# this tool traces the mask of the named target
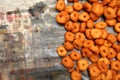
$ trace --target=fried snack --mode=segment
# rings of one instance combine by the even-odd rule
[[[65,41],[69,41],[72,42],[74,39],[74,34],[70,32],[66,32],[65,35]]]
[[[88,57],[88,58],[92,56],[90,55],[93,55],[92,51],[91,51],[87,48],[82,48],[81,53],[82,51],[82,56],[84,57]]]
[[[82,4],[79,2],[74,2],[73,6],[74,10],[79,11],[82,9]]]
[[[119,8],[116,14],[119,18],[120,16],[120,8]]]
[[[74,28],[70,31],[73,33],[75,33],[79,32],[79,28],[80,24],[76,22],[75,24],[74,22],[72,27]]]
[[[117,36],[117,41],[120,41],[120,33],[118,33]]]
[[[100,46],[100,54],[102,57],[106,57],[109,53],[109,48],[105,46]]]
[[[113,80],[120,80],[120,73],[119,73],[115,75],[115,79]]]
[[[119,45],[114,43],[112,46],[116,52],[120,52],[120,46]]]
[[[62,58],[62,60],[61,64],[65,67],[69,69],[73,68],[74,66],[74,61],[68,56],[66,56]]]
[[[91,12],[92,8],[92,5],[90,3],[86,2],[84,2],[83,5],[83,9],[88,12]]]
[[[117,0],[111,0],[109,4],[107,5],[110,7],[115,8],[113,7],[117,6]]]
[[[112,45],[112,43],[111,43],[107,40],[104,41],[104,46],[109,47],[113,46]]]
[[[93,66],[89,67],[89,70],[90,76],[94,78],[95,77],[99,76],[101,72],[100,71],[96,65],[91,65]]]
[[[97,62],[98,66],[98,67],[102,73],[106,73],[108,71],[108,67],[107,66],[104,62],[100,61]]]
[[[92,12],[96,14],[97,16],[101,16],[103,14],[104,10],[103,6],[99,3],[95,3],[92,7]]]
[[[79,32],[75,34],[75,39],[80,39],[82,41],[86,40],[85,39],[85,35],[82,33]]]
[[[59,11],[63,11],[64,10],[66,5],[64,1],[62,0],[58,0],[60,1],[57,1],[56,5],[56,9]]]
[[[83,45],[81,40],[80,39],[76,39],[73,41],[73,45],[76,49],[80,50],[82,46]]]
[[[103,59],[101,56],[101,59],[100,57],[98,61],[102,61],[103,62],[107,65],[111,64],[109,63],[111,62],[107,59],[109,58],[104,57]]]
[[[70,58],[73,60],[80,60],[82,57],[80,53],[79,53],[75,50],[73,50],[70,54]]]
[[[109,33],[105,30],[101,30],[102,32],[101,38],[104,39],[106,39],[108,34]]]
[[[85,33],[87,38],[89,39],[93,39],[91,34],[91,30],[93,29],[86,29]]]
[[[67,41],[68,42],[64,42],[64,45],[65,49],[69,50],[73,50],[74,48],[75,47],[71,44],[73,43],[71,43]]]
[[[96,45],[97,45],[101,46],[104,45],[104,41],[106,40],[99,38],[101,39],[95,39],[95,41],[94,41]]]
[[[69,19],[69,17],[68,13],[64,12],[66,11],[61,11],[63,12],[58,13],[56,17],[56,21],[61,24],[65,24]]]
[[[100,17],[95,14],[96,13],[91,12],[90,14],[90,18],[94,21],[98,20]]]
[[[117,72],[111,69],[109,70],[112,74],[112,80],[115,80],[115,76],[117,73]],[[109,73],[109,72],[108,71],[108,73]]]
[[[95,45],[91,45],[93,46],[89,47],[90,50],[98,55],[99,53],[99,47]]]
[[[74,70],[74,71],[71,72],[71,79],[74,80],[81,80],[82,76],[80,72],[79,74],[79,72]]]
[[[66,12],[71,13],[74,11],[73,6],[66,6],[65,9]]]
[[[88,48],[94,45],[94,44],[93,40],[85,40],[83,43],[83,47]]]
[[[80,28],[80,32],[85,32],[86,28],[86,23],[84,22],[82,22],[79,27]]]
[[[105,80],[112,80],[113,75],[112,77],[112,71],[110,70],[108,70],[105,75],[106,75],[105,78]]]
[[[79,68],[79,70],[83,71],[87,70],[88,66],[89,65],[88,60],[82,59],[80,60],[78,60],[77,64]]]
[[[92,28],[94,27],[94,23],[90,18],[87,22],[87,28],[91,29]]]
[[[110,7],[106,8],[105,7],[104,14],[105,18],[108,19],[114,19],[116,17],[116,13],[114,9]]]
[[[120,52],[116,54],[118,55],[116,56],[117,60],[120,60]]]
[[[112,0],[104,0],[102,1],[103,5],[109,4],[108,3]]]
[[[109,33],[107,37],[107,40],[112,43],[112,44],[116,42],[117,40],[115,35],[111,33]]]
[[[116,22],[117,23],[116,19],[112,19],[110,20],[105,20],[105,22],[106,22],[108,26],[115,26]]]
[[[73,28],[73,22],[71,21],[67,21],[69,22],[66,22],[64,28],[66,29],[64,30],[71,31]]]
[[[59,56],[63,57],[67,55],[67,50],[63,47],[65,46],[61,46],[57,47],[57,50],[56,50]]]
[[[90,18],[89,14],[86,12],[81,12],[83,13],[79,14],[79,19],[80,21],[84,21],[87,22]]]
[[[94,63],[98,61],[99,57],[95,54],[91,55],[89,58],[91,61],[92,62]]]
[[[120,33],[120,23],[117,23],[114,27],[115,31]]]
[[[96,39],[101,37],[102,33],[103,32],[99,29],[92,29],[91,31],[91,35],[93,39]]]
[[[107,26],[107,24],[103,21],[99,21],[101,22],[97,22],[95,25],[95,28],[101,29],[105,29]]]
[[[73,22],[77,22],[78,21],[79,13],[77,11],[73,11],[70,15],[70,17]]]
[[[109,48],[109,54],[106,56],[110,59],[111,59],[115,58],[116,54],[117,54],[115,50],[113,48]]]
[[[120,69],[120,61],[116,60],[115,62],[115,60],[111,60],[111,66],[110,64],[111,69],[116,70],[114,71],[119,71]]]

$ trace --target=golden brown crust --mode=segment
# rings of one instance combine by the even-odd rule
[[[71,79],[74,80],[81,80],[82,76],[80,72],[79,74],[79,72],[74,70],[75,71],[72,71],[71,75]]]
[[[59,56],[63,57],[67,55],[67,50],[63,47],[65,46],[61,46],[57,47],[57,50],[56,50]]]
[[[75,50],[73,50],[70,54],[70,58],[73,60],[80,60],[82,57],[80,53],[79,53]]]
[[[77,64],[80,70],[83,71],[87,70],[89,63],[88,65],[88,60],[82,59],[80,60],[78,60]]]

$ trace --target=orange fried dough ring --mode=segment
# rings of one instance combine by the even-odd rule
[[[117,55],[116,51],[112,48],[109,48],[109,54],[106,56],[110,59],[115,58],[116,54]]]
[[[107,26],[107,24],[105,22],[101,21],[99,23],[98,21],[95,25],[95,28],[101,29],[105,29]]]
[[[74,10],[72,6],[66,6],[65,9],[66,12],[71,13],[74,11]]]
[[[98,59],[100,60],[97,61],[102,61],[103,62],[107,65],[111,64],[110,63],[109,59],[105,57],[103,58],[104,57]]]
[[[116,19],[112,19],[110,20],[105,20],[105,22],[106,22],[108,26],[115,26],[116,22],[117,23]]]
[[[99,3],[95,3],[92,8],[92,12],[96,14],[97,16],[101,16],[103,14],[104,10],[103,6],[100,4]]]
[[[114,9],[113,9],[110,7],[106,8],[105,7],[104,13],[104,17],[105,15],[106,19],[114,19],[116,16]]]
[[[102,34],[102,31],[99,29],[92,29],[91,31],[91,35],[93,38],[94,39],[100,38]]]
[[[94,44],[93,40],[85,40],[83,44],[83,47],[88,48],[92,46],[93,44],[94,46]]]
[[[82,9],[82,4],[79,2],[74,2],[73,6],[74,10],[79,11]]]
[[[64,67],[69,68],[73,68],[74,66],[74,61],[68,56],[66,56],[62,58],[62,62],[61,63]]]
[[[113,60],[111,62],[111,69],[116,70],[114,71],[119,71],[120,69],[120,61],[116,60],[117,61]]]
[[[76,49],[80,50],[82,46],[83,45],[81,40],[80,39],[76,39],[73,41],[73,45]]]
[[[58,0],[60,1],[57,1],[56,5],[56,9],[59,11],[63,11],[65,7],[66,6],[64,1],[62,0]]]
[[[63,57],[67,55],[67,50],[63,47],[65,46],[60,46],[58,47],[57,48],[57,52],[59,56]]]
[[[68,21],[68,23],[67,21],[64,27],[67,31],[71,31],[73,28],[73,22],[72,21]]]
[[[80,72],[79,74],[79,72],[74,70],[74,71],[71,72],[71,79],[74,80],[81,80],[82,76]]]
[[[98,67],[102,73],[106,73],[108,70],[107,66],[104,62],[100,61],[96,62],[98,63]]]
[[[70,53],[70,58],[73,60],[80,60],[82,56],[81,55],[81,54],[74,50]]]
[[[64,46],[67,50],[73,50],[74,48],[75,47],[71,44],[73,43],[67,42],[66,43],[65,41]]]
[[[92,5],[90,3],[86,2],[84,2],[83,5],[83,9],[88,12],[91,12],[92,8]]]
[[[69,41],[72,42],[74,39],[74,34],[70,32],[66,32],[65,35],[65,41]]]
[[[80,61],[79,59],[77,63],[80,70],[83,71],[87,70],[88,66],[88,61],[84,59],[81,59]]]
[[[106,57],[109,53],[109,48],[105,46],[100,46],[100,54],[102,57]]]
[[[72,27],[74,28],[70,31],[74,33],[75,33],[79,32],[79,28],[80,24],[76,22],[75,24],[74,22]]]
[[[87,48],[82,48],[81,53],[82,51],[82,56],[85,57],[91,57],[91,55],[93,55],[92,51],[91,51]]]
[[[107,40],[113,44],[114,43],[117,41],[116,36],[113,34],[109,33],[107,37]]]
[[[89,14],[86,12],[81,12],[83,13],[79,14],[79,20],[81,21],[85,21],[85,22],[89,20],[90,18]]]
[[[99,76],[100,72],[100,71],[96,65],[93,65],[93,66],[89,68],[90,77],[91,75],[93,78]]]
[[[79,21],[78,20],[79,14],[77,11],[73,11],[70,15],[71,20],[75,22]]]
[[[82,33],[79,32],[75,34],[75,39],[80,39],[82,41],[86,40],[85,39],[85,35]]]

